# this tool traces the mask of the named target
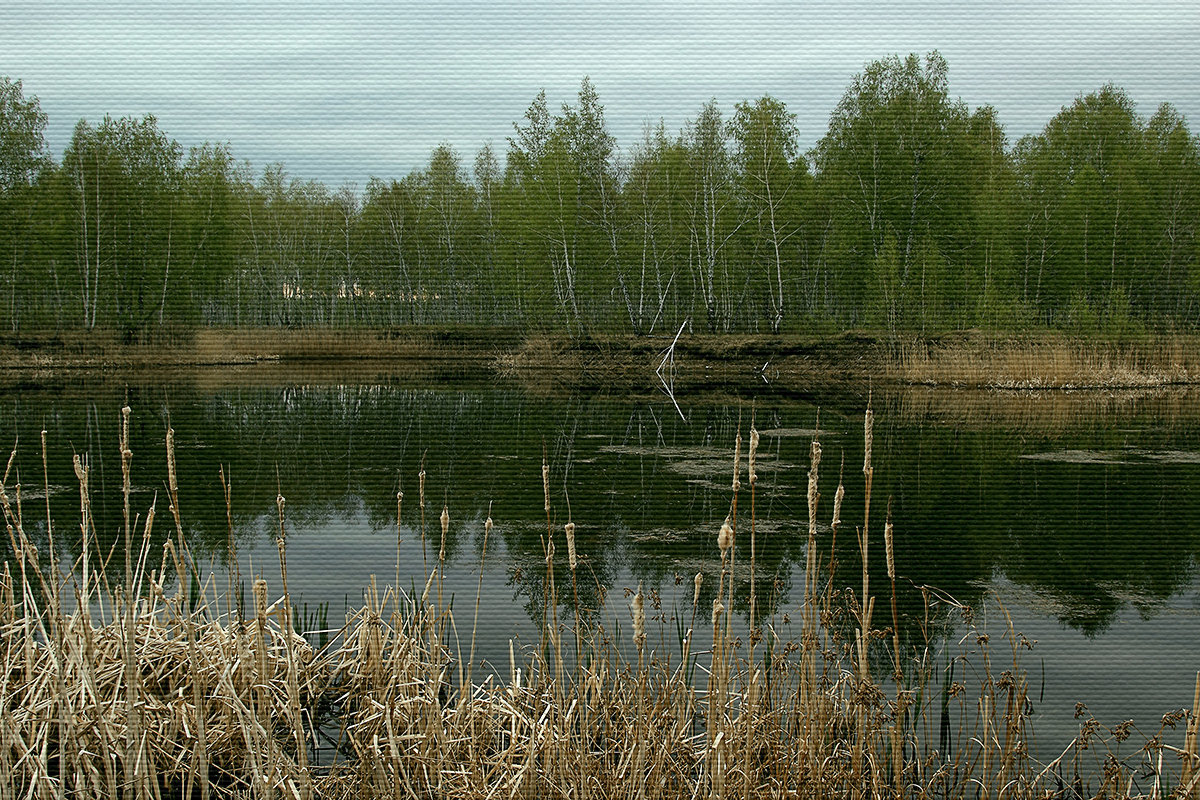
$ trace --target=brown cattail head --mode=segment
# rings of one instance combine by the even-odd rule
[[[285,534],[284,519],[284,509],[286,500],[282,494],[277,494],[276,502],[279,520],[279,536],[276,544],[282,548]]]
[[[555,545],[552,539],[547,541],[546,552],[546,562],[548,569],[552,569],[555,552]]]
[[[168,470],[168,488],[172,493],[177,492],[178,488],[175,460],[175,450],[174,433],[173,428],[168,427],[166,434],[167,468]]]
[[[727,516],[719,531],[718,540],[718,545],[723,559],[733,545],[734,533],[731,523],[731,519]]]
[[[636,646],[640,649],[643,647],[646,639],[645,628],[645,622],[644,603],[641,584],[631,603],[631,607],[634,632],[634,641]]]
[[[872,469],[871,462],[873,438],[873,411],[869,408],[865,411],[864,424],[864,465],[863,469],[864,475],[870,474]]]
[[[544,458],[542,466],[542,476],[544,492],[544,508],[547,514],[550,510],[549,476],[549,466]]]
[[[819,441],[815,439],[811,442],[810,453],[810,469],[808,475],[808,485],[807,498],[809,514],[809,526],[810,536],[815,535],[817,507],[819,499],[818,484],[819,463],[821,459],[822,451]]]
[[[756,428],[752,426],[750,434],[748,453],[748,478],[752,488],[756,483],[757,476],[756,471],[756,453],[760,439],[760,434]]]
[[[564,527],[568,550],[568,556],[570,569],[574,572],[577,565],[575,543],[575,524],[569,521]]]
[[[74,471],[81,488],[81,494],[86,496],[88,488],[88,470],[83,464],[80,455],[76,454],[73,457],[73,463]]]
[[[893,550],[893,498],[889,497],[886,521],[885,524],[885,544],[887,571],[889,579],[895,581],[895,570]]]
[[[895,581],[895,570],[893,548],[893,523],[889,519],[885,524],[885,543],[886,555],[887,573],[890,580]]]
[[[439,551],[439,561],[444,563],[445,557],[445,548],[448,532],[450,517],[449,519],[448,509],[445,504],[440,516],[441,529],[442,533]]]
[[[127,405],[121,409],[122,420],[120,436],[121,442],[122,455],[125,459],[129,457],[128,447],[129,439],[129,421],[131,413],[131,408]]]
[[[715,627],[719,622],[721,614],[724,612],[725,608],[719,596],[714,599],[712,609],[712,623]]]
[[[492,517],[489,515],[485,521],[485,537],[490,535],[493,529],[494,525]]]
[[[694,593],[693,604],[694,608],[698,605],[701,589],[703,582],[703,576],[702,572],[697,572],[694,579]]]
[[[740,462],[742,438],[739,432],[736,438],[735,443],[735,452],[732,488],[735,493],[740,489]]]
[[[419,487],[419,504],[422,510],[422,516],[425,503],[425,483],[426,473],[423,467],[418,475]]]
[[[261,621],[265,621],[267,606],[267,582],[260,577],[253,583],[253,592],[256,617]]]
[[[843,484],[839,482],[835,495],[834,502],[834,508],[832,526],[836,528],[841,522],[840,513],[845,493],[845,489]]]

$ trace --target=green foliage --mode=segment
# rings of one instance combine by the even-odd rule
[[[24,304],[19,302],[19,287],[25,282],[45,277],[30,273],[29,266],[36,243],[35,211],[37,198],[33,188],[38,175],[50,166],[44,142],[44,131],[47,119],[36,97],[24,99],[21,81],[12,82],[6,77],[0,77],[0,287],[5,287],[6,307],[12,332],[19,329]]]
[[[47,118],[18,82],[0,78],[0,289],[9,329],[116,328],[130,341],[176,325],[295,325],[506,324],[548,329],[665,335],[685,326],[715,332],[814,331],[868,325],[896,332],[1051,325],[1073,330],[1135,330],[1142,325],[1192,327],[1200,320],[1200,146],[1181,115],[1166,103],[1145,121],[1122,90],[1112,85],[1074,99],[1039,132],[1010,145],[993,107],[970,108],[950,94],[948,63],[936,52],[873,61],[853,78],[813,151],[802,154],[792,111],[771,95],[736,103],[729,116],[711,99],[676,133],[654,125],[625,153],[609,132],[598,90],[585,77],[574,100],[553,111],[544,91],[536,96],[508,139],[504,163],[488,144],[470,160],[443,143],[434,148],[426,165],[401,178],[372,178],[362,191],[292,178],[281,164],[269,164],[256,175],[223,144],[205,143],[186,154],[149,116],[79,124],[60,165],[48,159],[42,137]]]

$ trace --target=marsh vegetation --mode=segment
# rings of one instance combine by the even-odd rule
[[[104,545],[95,526],[93,473],[86,459],[74,460],[79,502],[74,520],[52,520],[46,461],[41,494],[19,483],[10,457],[1,495],[11,548],[0,585],[0,623],[4,628],[0,773],[11,796],[56,797],[69,790],[89,796],[419,797],[858,796],[1188,796],[1197,785],[1196,708],[1189,685],[1179,687],[1181,707],[1150,727],[1098,719],[1077,707],[1078,737],[1043,759],[1033,726],[1035,645],[1003,612],[989,624],[940,588],[921,584],[914,626],[901,624],[896,564],[907,557],[890,500],[871,499],[880,451],[871,410],[860,418],[863,459],[831,461],[819,431],[806,431],[805,523],[784,531],[758,527],[764,501],[762,433],[753,414],[725,448],[724,519],[710,532],[712,560],[669,597],[651,587],[611,594],[596,582],[589,545],[576,537],[575,518],[543,453],[540,479],[542,588],[534,642],[510,644],[508,662],[476,660],[480,596],[453,599],[445,591],[451,509],[428,495],[424,463],[416,485],[395,496],[397,524],[405,502],[417,504],[423,584],[400,589],[399,541],[394,576],[383,574],[343,616],[308,612],[289,591],[289,503],[278,493],[271,524],[279,583],[255,577],[247,600],[233,570],[222,581],[204,572],[185,537],[173,431],[168,427],[163,454],[167,477],[161,498],[134,491],[130,409],[124,408],[119,423],[118,537]],[[800,540],[802,591],[785,607],[771,601],[779,589],[762,560],[767,537]],[[479,579],[498,534],[491,513],[480,520]],[[55,554],[76,527],[81,550],[63,571]],[[956,640],[941,639],[935,629],[948,614],[962,619],[964,634]],[[238,563],[230,493],[224,505],[230,565]],[[30,537],[39,517],[44,521],[42,549]]]

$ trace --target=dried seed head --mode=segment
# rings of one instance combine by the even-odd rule
[[[719,531],[718,540],[718,545],[723,558],[733,545],[734,534],[730,518],[727,516]]]
[[[757,477],[755,466],[756,464],[756,453],[760,439],[760,435],[757,429],[752,426],[750,434],[748,453],[748,478],[752,487],[755,485]]]
[[[128,457],[124,455],[128,452],[129,432],[129,420],[131,412],[131,408],[127,405],[121,409],[122,421],[120,434],[122,453],[123,457]]]
[[[631,604],[634,632],[634,642],[639,649],[643,647],[646,639],[645,628],[645,623],[644,602],[640,583],[637,594],[632,599]]]
[[[893,523],[889,520],[885,525],[885,545],[886,553],[887,573],[890,580],[895,581],[895,570],[893,550]]]
[[[423,608],[425,607],[435,578],[437,574],[437,570],[435,569],[430,572],[423,590],[420,603]]]
[[[555,551],[555,546],[553,540],[551,539],[547,542],[546,555],[547,568],[552,568]]]
[[[489,536],[493,530],[494,524],[492,518],[489,514],[485,521],[485,536]]]
[[[174,433],[173,428],[169,427],[166,433],[167,467],[168,471],[168,487],[171,492],[177,492],[178,488],[175,458],[175,450]]]
[[[267,605],[267,582],[260,578],[255,580],[253,587],[256,617],[261,620],[265,620]]]
[[[871,461],[873,438],[873,411],[868,408],[865,413],[864,422],[864,465],[863,470],[865,476],[872,471]]]
[[[439,561],[444,563],[445,555],[445,548],[449,525],[450,517],[449,519],[448,508],[444,505],[440,518],[441,528],[442,533],[439,551]]]
[[[546,512],[549,513],[550,509],[549,476],[549,469],[548,464],[544,459],[542,466],[542,474],[544,493],[544,507]]]
[[[845,492],[844,485],[839,483],[834,500],[834,508],[832,526],[836,527],[841,524],[840,512]]]
[[[564,527],[568,550],[568,556],[570,569],[574,572],[577,565],[574,533],[575,535],[575,524],[569,521]]]
[[[818,470],[822,452],[820,443],[814,439],[811,444],[810,453],[810,469],[808,475],[808,487],[807,498],[809,514],[809,526],[810,536],[815,535],[817,507],[819,501],[818,482]]]
[[[714,599],[712,609],[712,623],[715,627],[719,622],[721,614],[724,612],[725,608],[719,597]]]
[[[422,468],[418,475],[419,483],[419,502],[421,509],[424,509],[425,485],[426,471]]]
[[[694,579],[694,590],[693,605],[694,607],[698,606],[701,589],[703,582],[703,576],[702,572],[697,572]]]
[[[735,453],[732,486],[733,491],[736,492],[740,489],[740,464],[742,437],[739,432],[736,438],[735,443]]]

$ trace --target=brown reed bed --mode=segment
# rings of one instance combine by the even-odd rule
[[[821,444],[815,437],[810,450],[808,546],[804,595],[795,609],[798,636],[786,616],[756,617],[756,430],[735,442],[729,516],[716,534],[721,564],[711,607],[701,608],[703,577],[697,573],[691,607],[678,613],[678,648],[656,649],[647,634],[647,611],[657,611],[660,598],[639,588],[628,604],[631,639],[604,622],[559,621],[560,590],[577,593],[577,568],[588,556],[576,550],[573,521],[563,530],[552,523],[548,465],[542,468],[547,508],[545,621],[537,651],[519,658],[513,646],[506,670],[474,674],[474,630],[468,657],[447,645],[460,637],[441,593],[449,509],[443,506],[440,535],[422,592],[413,596],[375,585],[320,649],[298,632],[288,586],[285,499],[277,498],[280,587],[254,582],[253,607],[243,614],[232,593],[201,580],[185,546],[174,474],[173,431],[167,433],[168,511],[174,534],[157,554],[149,551],[156,506],[139,516],[130,506],[127,409],[122,423],[125,583],[109,586],[91,520],[88,464],[78,460],[80,519],[52,526],[47,505],[46,553],[38,553],[25,528],[41,510],[27,507],[6,469],[0,493],[12,554],[0,577],[0,797],[241,798],[538,798],[1195,797],[1200,778],[1196,749],[1200,678],[1189,710],[1166,715],[1157,731],[1144,733],[1127,724],[1105,727],[1080,709],[1080,735],[1047,764],[1035,759],[1028,677],[1021,663],[1033,645],[1009,624],[992,633],[972,625],[969,609],[960,608],[969,632],[955,645],[940,649],[932,633],[916,644],[901,644],[895,600],[898,561],[904,557],[902,532],[870,520],[872,411],[865,412],[864,498],[847,497],[842,464],[830,511],[821,504]],[[832,535],[856,535],[862,564],[861,584],[835,590],[832,552],[817,534],[819,519],[831,519]],[[56,570],[55,533],[78,525],[83,551],[70,575]],[[743,639],[733,621],[735,577],[750,560],[749,632]],[[882,535],[889,583],[881,590],[871,585],[869,563]],[[954,602],[931,587],[920,587],[927,611],[921,629],[929,631],[931,608]],[[313,757],[326,740],[336,743],[332,760]],[[862,509],[861,525],[842,522],[852,505]],[[569,551],[565,569],[554,556],[562,540]],[[891,612],[874,613],[877,599]]]
[[[1096,336],[1074,337],[1064,334],[1047,332],[1027,337],[997,337],[969,333],[950,336],[897,341],[894,346],[892,374],[901,381],[912,384],[981,388],[1014,389],[1131,389],[1190,384],[1200,381],[1200,338],[1186,334],[1168,334],[1108,339]]]

